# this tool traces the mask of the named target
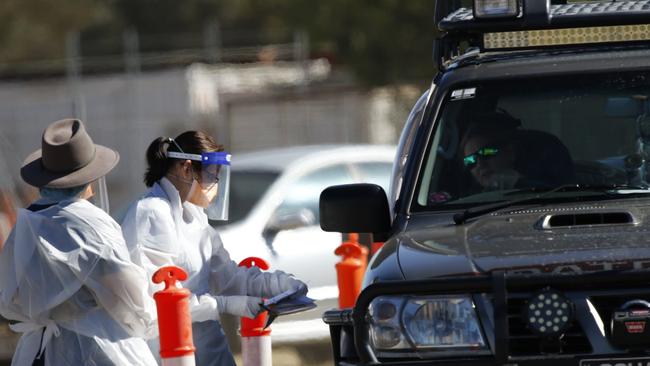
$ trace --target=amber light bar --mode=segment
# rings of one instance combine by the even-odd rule
[[[484,49],[500,49],[529,48],[553,46],[568,45],[603,43],[638,41],[645,41],[650,40],[650,25],[646,24],[641,24],[637,25],[606,26],[556,29],[502,32],[484,33]]]

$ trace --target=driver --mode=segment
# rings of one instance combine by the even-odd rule
[[[482,191],[502,190],[525,187],[530,183],[520,172],[515,169],[515,163],[517,156],[517,151],[515,141],[515,135],[520,125],[520,121],[502,112],[493,112],[478,116],[470,121],[464,137],[461,142],[462,152],[462,165],[471,175]]]

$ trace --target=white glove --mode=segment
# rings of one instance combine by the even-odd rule
[[[215,296],[219,313],[226,313],[242,317],[245,317],[253,319],[263,311],[261,305],[263,302],[262,298],[258,297],[244,296]]]

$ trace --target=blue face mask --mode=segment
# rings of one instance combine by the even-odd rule
[[[41,197],[46,200],[50,202],[59,202],[77,197],[86,189],[87,185],[75,187],[69,188],[40,188],[39,192]]]

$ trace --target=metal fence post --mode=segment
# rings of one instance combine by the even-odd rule
[[[219,25],[218,21],[214,19],[208,22],[204,28],[203,34],[205,54],[206,61],[211,64],[215,64],[221,62],[222,55],[221,54],[221,34]]]
[[[86,120],[86,109],[84,97],[81,91],[80,81],[81,77],[80,37],[78,31],[71,31],[66,36],[66,74],[67,82],[72,101],[71,112],[74,117]]]
[[[125,71],[130,74],[138,74],[140,71],[139,42],[138,34],[136,30],[132,28],[126,29],[123,34],[124,54]]]
[[[294,41],[293,54],[295,61],[301,65],[303,73],[303,79],[301,83],[303,87],[309,84],[309,51],[310,47],[309,42],[309,37],[307,32],[303,30],[299,30],[294,33]]]

